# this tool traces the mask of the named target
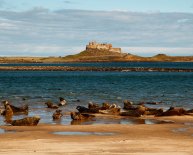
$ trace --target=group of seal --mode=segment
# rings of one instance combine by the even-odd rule
[[[76,111],[71,112],[70,115],[72,120],[77,121],[87,120],[91,120],[97,116],[94,114],[101,114],[116,115],[123,116],[136,117],[140,117],[145,115],[164,116],[174,116],[189,115],[193,113],[193,109],[187,110],[183,108],[174,107],[170,107],[169,109],[164,111],[162,108],[152,108],[145,106],[148,105],[157,105],[163,103],[161,102],[143,102],[136,104],[128,100],[126,100],[122,103],[124,104],[123,108],[122,108],[116,104],[112,103],[112,104],[105,102],[101,104],[94,103],[90,102],[88,103],[88,107],[82,106],[80,105],[76,107]],[[20,107],[16,107],[12,105],[7,101],[3,101],[4,106],[5,110],[1,113],[5,118],[5,122],[6,122],[14,126],[33,126],[38,124],[40,119],[41,118],[37,116],[31,117],[27,117],[22,119],[16,120],[12,120],[12,116],[17,114],[28,114],[28,107],[27,105]],[[52,116],[53,120],[58,120],[62,118],[63,114],[61,109],[58,109],[62,106],[66,105],[67,102],[64,98],[60,97],[59,100],[59,104],[55,104],[50,101],[46,102],[47,108],[54,109],[56,109]]]
[[[91,119],[96,115],[92,115],[95,114],[99,113],[102,114],[106,114],[123,116],[136,117],[140,117],[146,115],[154,115],[155,117],[162,116],[174,116],[191,115],[189,114],[193,113],[193,109],[187,110],[186,110],[183,108],[174,107],[170,107],[169,109],[164,111],[164,109],[160,108],[152,108],[145,106],[148,105],[158,105],[162,103],[163,102],[143,102],[135,104],[133,102],[126,100],[122,103],[124,104],[123,109],[115,104],[111,104],[106,102],[101,104],[101,106],[98,104],[90,102],[87,107],[82,106],[78,106],[75,108],[79,111],[77,112],[71,112],[71,118],[74,120],[80,120]]]
[[[21,107],[17,107],[12,105],[7,101],[3,101],[4,109],[1,114],[2,115],[5,117],[5,122],[14,126],[34,126],[38,124],[40,119],[40,117],[38,116],[30,117],[26,117],[22,119],[14,120],[12,120],[13,115],[28,114],[28,105],[23,106]]]

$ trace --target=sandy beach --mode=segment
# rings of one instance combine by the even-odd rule
[[[42,155],[47,154],[51,155],[68,154],[114,154],[157,154],[161,155],[170,154],[192,154],[193,150],[193,116],[174,116],[172,117],[159,117],[155,119],[168,120],[172,120],[176,123],[166,124],[159,124],[149,125],[145,124],[137,125],[117,125],[112,124],[98,125],[55,125],[39,124],[38,126],[30,127],[1,126],[0,128],[6,131],[10,131],[0,134],[0,155],[11,154],[19,155],[24,154],[38,154]],[[92,134],[84,135],[80,134],[76,135],[64,135],[52,134],[55,132],[88,132]],[[99,135],[93,134],[98,132],[102,134]],[[104,133],[111,133],[109,135]]]

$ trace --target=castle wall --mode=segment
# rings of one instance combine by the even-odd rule
[[[112,52],[121,53],[121,48],[112,48],[108,51]]]
[[[121,53],[121,48],[114,48],[113,49],[112,44],[101,44],[94,42],[89,42],[89,43],[86,47],[87,50],[90,49],[107,50],[111,52]]]

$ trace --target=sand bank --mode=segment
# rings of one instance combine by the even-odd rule
[[[0,155],[9,154],[19,155],[24,154],[38,154],[42,155],[47,154],[51,155],[68,154],[90,154],[94,155],[103,154],[171,154],[192,154],[193,150],[193,116],[183,116],[178,117],[176,116],[174,117],[162,117],[156,119],[162,119],[173,120],[176,122],[172,124],[136,125],[115,125],[111,124],[107,125],[54,125],[40,124],[34,127],[24,127],[2,126],[0,128],[11,131],[15,131],[12,133],[8,132],[0,135]],[[66,131],[91,132],[100,132],[114,133],[111,135],[62,135],[52,134],[57,131]]]

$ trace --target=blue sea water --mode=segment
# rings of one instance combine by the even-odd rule
[[[127,99],[136,103],[146,101],[154,101],[163,102],[159,107],[167,108],[171,106],[182,106],[188,109],[193,109],[193,73],[179,72],[181,73],[175,72],[83,72],[45,71],[0,71],[0,100],[8,100],[13,104],[19,106],[25,104],[29,104],[30,108],[29,116],[40,115],[42,123],[53,123],[51,116],[52,116],[53,110],[47,109],[44,103],[49,100],[53,101],[54,103],[58,103],[58,98],[63,97],[67,100],[68,104],[62,108],[65,113],[76,110],[76,105],[82,105],[87,106],[89,101],[100,103],[107,101],[107,102],[116,103],[123,107],[123,100]],[[193,63],[178,63],[178,67],[193,68]],[[70,124],[70,116],[66,115],[62,120],[62,124]],[[175,63],[166,63],[163,67],[175,67]],[[146,62],[144,66],[149,66],[154,67],[154,64]],[[4,124],[2,116],[0,118],[0,124]],[[111,66],[116,66],[116,62]],[[76,101],[80,99],[80,103]],[[16,116],[18,118],[24,116]],[[99,63],[105,66],[106,64]],[[97,64],[92,63],[93,66]],[[128,63],[124,64],[127,66]],[[81,65],[85,64],[78,64]]]
[[[163,68],[178,68],[193,69],[193,62],[159,62],[104,62],[106,63],[100,62],[96,63],[92,63],[86,62],[88,63],[54,63],[50,64],[44,63],[31,63],[25,64],[27,63],[21,64],[0,64],[0,66],[81,66],[98,67],[146,67]]]

